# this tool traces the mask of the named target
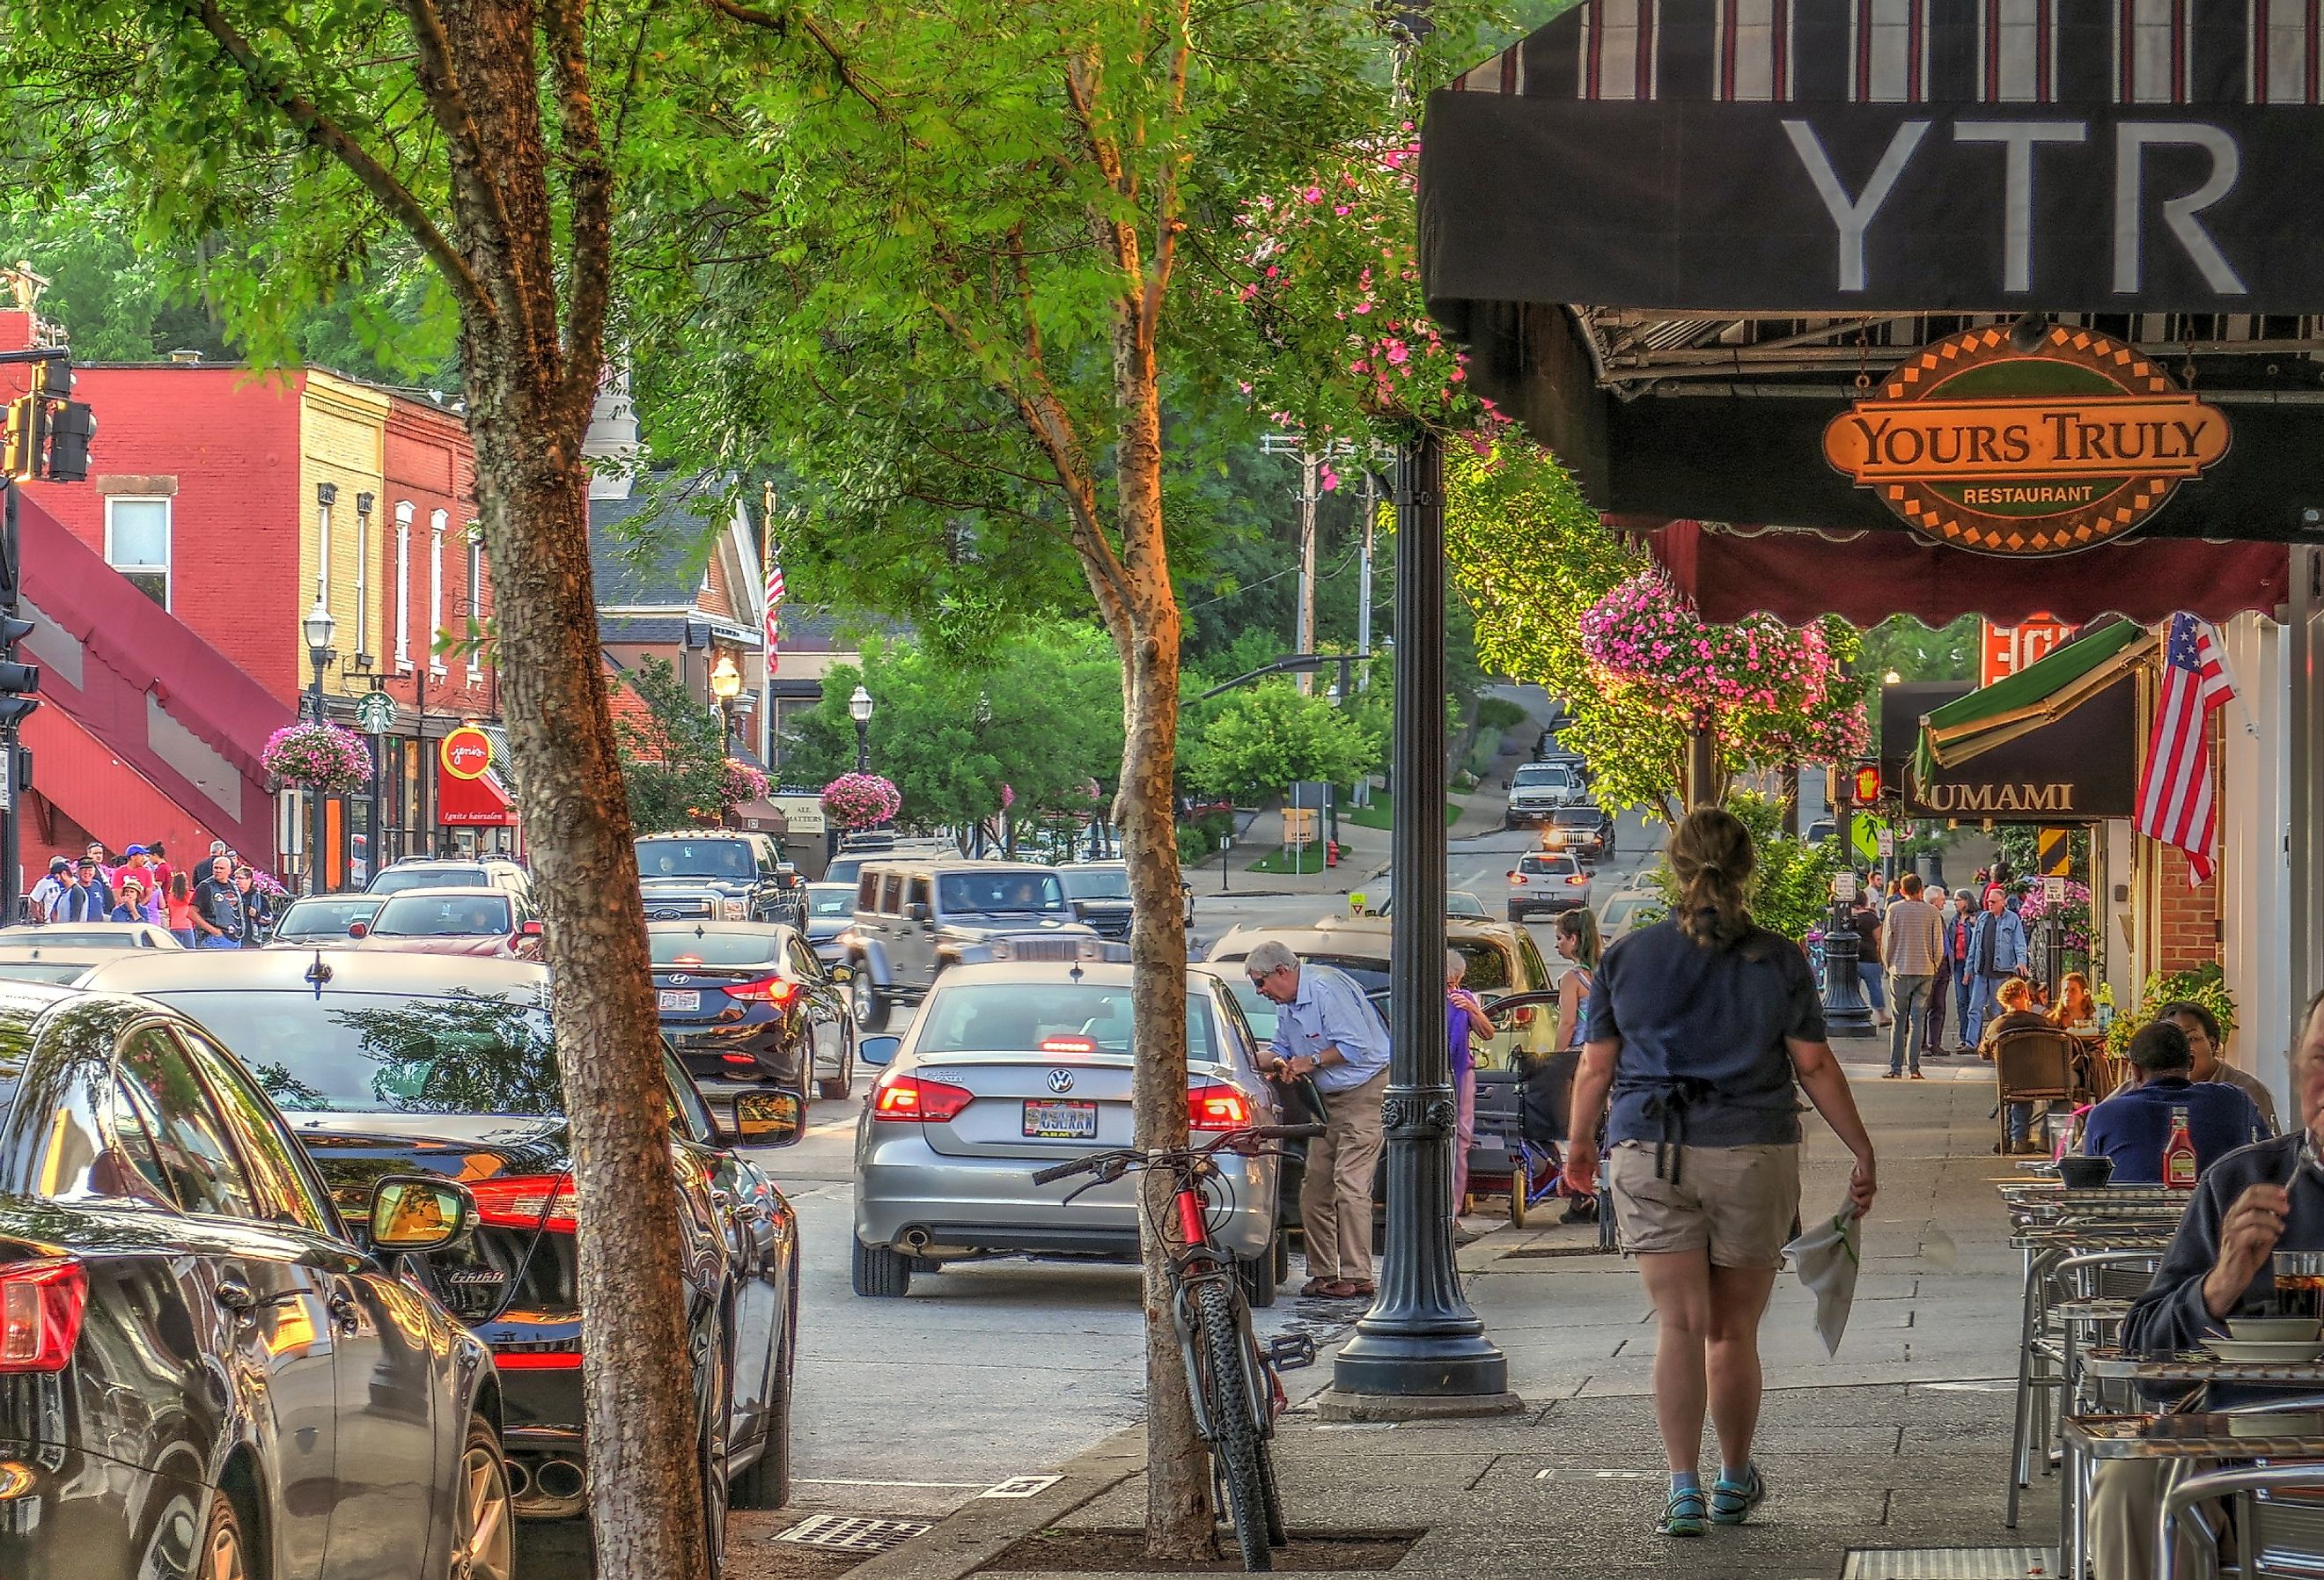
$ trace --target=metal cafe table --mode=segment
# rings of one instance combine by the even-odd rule
[[[2080,1486],[2084,1465],[2102,1460],[2161,1460],[2168,1462],[2163,1492],[2168,1506],[2171,1490],[2208,1462],[2246,1460],[2324,1461],[2324,1415],[2315,1409],[2323,1400],[2297,1400],[2301,1409],[2071,1416],[2064,1421],[2065,1470],[2075,1490],[2073,1524],[2061,1530],[2061,1575],[2076,1580],[2088,1558],[2080,1538],[2080,1512],[2088,1499]],[[2086,1361],[2094,1374],[2165,1385],[2234,1381],[2285,1387],[2324,1386],[2324,1365],[2266,1366],[2220,1363],[2202,1354],[2152,1360],[2094,1351]],[[2324,1484],[2324,1467],[2318,1468],[2316,1481]]]

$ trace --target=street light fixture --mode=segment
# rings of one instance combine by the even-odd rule
[[[1892,668],[1885,671],[1883,678],[1884,684],[1891,686],[1901,684],[1903,677],[1897,670]]]
[[[849,700],[848,710],[855,725],[857,738],[857,757],[856,771],[860,773],[869,772],[868,729],[874,707],[873,699],[863,685],[858,684]]]
[[[722,754],[725,753],[733,735],[731,712],[733,704],[742,691],[743,679],[731,650],[722,650],[709,675],[708,688],[716,704],[722,730],[721,745]]]
[[[323,683],[324,670],[334,656],[332,648],[336,634],[336,622],[327,604],[319,597],[301,623],[302,633],[307,642],[313,672],[309,701],[313,721],[320,725],[326,718]],[[325,842],[325,797],[313,788],[308,790],[309,815],[308,890],[310,894],[323,892],[323,849]]]

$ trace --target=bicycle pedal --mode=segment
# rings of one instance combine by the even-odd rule
[[[1317,1359],[1317,1347],[1312,1335],[1302,1333],[1288,1333],[1277,1335],[1267,1342],[1266,1357],[1268,1363],[1278,1370],[1296,1369],[1313,1364]]]

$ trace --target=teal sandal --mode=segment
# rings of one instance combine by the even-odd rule
[[[1658,1529],[1658,1534],[1671,1537],[1699,1538],[1706,1533],[1706,1507],[1704,1494],[1699,1487],[1671,1490]]]
[[[1710,1517],[1712,1522],[1723,1525],[1740,1525],[1751,1512],[1763,1502],[1766,1495],[1766,1481],[1754,1462],[1748,1468],[1748,1480],[1739,1483],[1722,1474],[1714,1483],[1710,1502]]]

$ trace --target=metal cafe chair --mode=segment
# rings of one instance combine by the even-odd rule
[[[2132,1300],[2145,1289],[2163,1252],[2153,1242],[2153,1224],[2134,1219],[2115,1223],[2054,1225],[2054,1240],[2028,1255],[2021,1320],[2020,1362],[2015,1393],[2012,1446],[2007,1472],[2006,1527],[2015,1529],[2021,1491],[2030,1485],[2035,1464],[2046,1462],[2059,1417],[2074,1411],[2075,1354],[2121,1320]],[[2063,1396],[2054,1415],[2050,1406],[2052,1393]],[[2116,1243],[2125,1239],[2148,1242],[2134,1247]]]
[[[2303,1580],[2324,1572],[2324,1464],[2264,1464],[2212,1471],[2186,1477],[2167,1490],[2157,1514],[2158,1580],[2183,1580],[2179,1539],[2183,1532],[2196,1548],[2199,1572],[2214,1577],[2222,1572],[2217,1533],[2195,1511],[2199,1505],[2223,1499],[2233,1504],[2242,1560],[2237,1572],[2248,1580],[2273,1577]]]
[[[2078,1095],[2073,1057],[2075,1040],[2060,1030],[2029,1027],[2002,1033],[1994,1043],[1994,1063],[2000,1106],[1998,1114],[2003,1149],[2008,1145],[2008,1116],[2011,1104],[2021,1102],[2070,1102]]]

